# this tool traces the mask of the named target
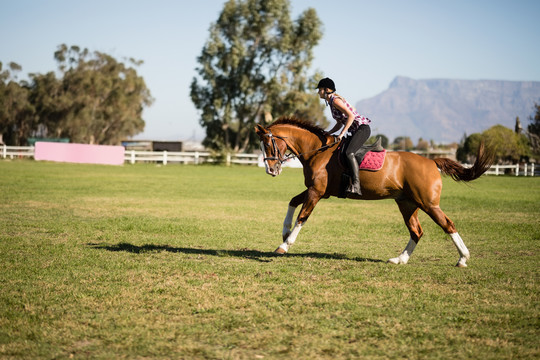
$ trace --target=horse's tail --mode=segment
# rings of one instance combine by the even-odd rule
[[[456,181],[471,181],[478,178],[490,168],[494,161],[493,153],[485,150],[484,143],[482,142],[479,147],[476,159],[472,167],[468,168],[463,167],[462,165],[455,161],[447,158],[440,158],[434,159],[437,166],[443,174],[451,176]]]

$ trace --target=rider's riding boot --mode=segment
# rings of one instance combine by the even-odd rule
[[[359,168],[358,163],[354,154],[352,155],[347,157],[349,161],[350,169],[351,167],[352,178],[352,182],[349,186],[346,191],[348,193],[360,195],[362,195],[360,187],[359,174]]]

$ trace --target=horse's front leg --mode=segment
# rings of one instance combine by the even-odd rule
[[[283,238],[284,242],[275,250],[275,253],[282,254],[287,253],[290,247],[295,241],[302,227],[307,220],[316,205],[322,196],[313,189],[309,189],[296,196],[290,201],[288,211],[283,226]],[[295,209],[299,206],[298,205],[303,202],[302,208],[299,214],[294,227],[291,232],[292,221]]]
[[[285,242],[291,233],[292,223],[294,214],[296,209],[300,204],[304,203],[307,195],[307,190],[306,190],[291,199],[288,206],[288,211],[283,223],[283,229],[282,233],[283,241]]]

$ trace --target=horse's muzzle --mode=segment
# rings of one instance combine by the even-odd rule
[[[281,174],[282,168],[280,163],[276,161],[273,166],[271,166],[268,164],[267,163],[266,170],[267,174],[268,174],[274,177]]]

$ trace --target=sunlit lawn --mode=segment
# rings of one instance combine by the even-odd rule
[[[441,207],[455,223],[471,253],[468,269],[454,268],[459,253],[445,235],[424,213],[420,218],[426,234],[406,266],[392,266],[385,261],[401,253],[409,237],[394,201],[365,202],[331,199],[320,202],[288,255],[276,258],[271,252],[281,243],[281,228],[289,199],[304,189],[301,169],[287,169],[277,178],[268,177],[261,168],[250,167],[129,165],[117,167],[47,163],[28,161],[0,161],[0,358],[77,358],[296,359],[404,358],[473,359],[538,358],[540,354],[539,262],[540,218],[540,178],[484,177],[467,186],[445,178]]]

